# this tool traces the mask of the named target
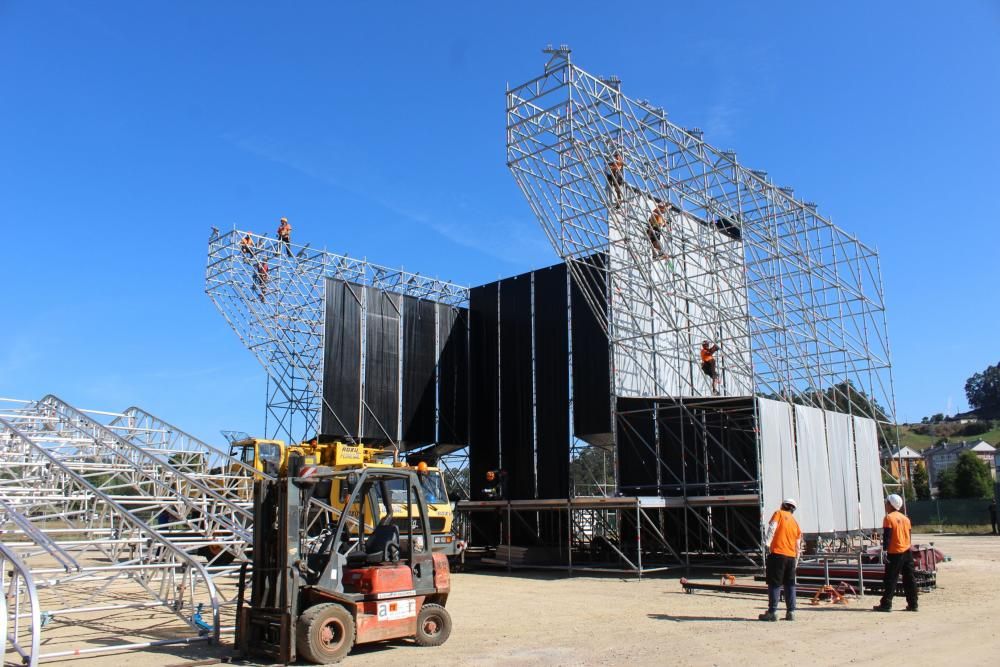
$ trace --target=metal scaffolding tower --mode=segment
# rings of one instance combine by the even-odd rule
[[[312,248],[308,245],[282,244],[277,239],[235,229],[225,232],[213,229],[209,242],[206,276],[206,292],[242,342],[257,358],[267,373],[268,383],[265,436],[300,442],[319,432],[323,394],[323,341],[326,278],[334,278],[352,283],[456,306],[468,306],[468,289],[453,283]],[[252,250],[240,244],[246,237],[253,241]]]
[[[724,459],[729,451],[724,435],[706,425],[706,414],[732,421],[721,432],[737,428],[753,436],[760,426],[755,402],[726,403],[755,395],[876,420],[882,445],[895,441],[894,401],[882,279],[877,252],[821,215],[814,204],[796,199],[791,188],[775,186],[766,173],[740,164],[735,153],[706,144],[699,129],[685,129],[670,121],[665,110],[625,95],[619,78],[594,76],[573,64],[569,47],[549,47],[543,73],[527,82],[507,89],[507,164],[557,254],[567,262],[573,278],[610,340],[615,441],[620,449],[624,438],[645,448],[660,461],[656,487],[661,494],[668,486],[690,499],[712,492],[685,482],[682,460],[697,460],[711,450]],[[648,408],[657,433],[632,433],[634,421],[617,406],[620,398],[662,400],[697,436],[670,444],[667,450],[684,453],[681,462],[660,458],[665,435],[656,407]],[[721,525],[710,498],[702,511],[686,511],[684,521],[705,530],[707,543],[725,547],[734,527]],[[699,348],[704,339],[716,344],[721,385],[716,392],[700,367]],[[726,460],[735,481],[761,489],[759,451],[757,467]],[[743,534],[758,530],[746,516],[733,516]],[[580,457],[588,448],[573,446],[573,457]],[[606,461],[618,451],[616,447],[601,454]]]
[[[593,76],[571,62],[569,47],[546,48],[549,58],[542,75],[507,91],[507,157],[509,167],[557,253],[566,260],[612,342],[618,395],[707,396],[705,379],[691,368],[702,338],[719,343],[724,395],[766,395],[820,407],[845,404],[888,427],[894,423],[894,403],[879,254],[820,215],[815,205],[795,198],[791,189],[773,185],[766,173],[741,165],[732,151],[719,150],[704,141],[700,129],[684,129],[671,122],[663,109],[623,95],[619,79]],[[656,204],[663,203],[668,224],[657,240],[670,259],[657,258],[649,222]],[[851,395],[851,389],[865,393],[877,409]],[[644,375],[640,382],[621,377],[628,373]],[[620,157],[620,177],[610,167]],[[670,367],[684,369],[677,377],[670,377]]]

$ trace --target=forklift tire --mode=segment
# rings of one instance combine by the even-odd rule
[[[450,615],[444,607],[436,604],[424,604],[417,617],[415,641],[419,646],[440,646],[449,638],[452,626]]]
[[[308,661],[317,664],[327,664],[339,662],[352,650],[355,640],[355,624],[353,616],[349,610],[343,606],[335,603],[325,603],[312,606],[299,617],[296,627],[296,651]]]

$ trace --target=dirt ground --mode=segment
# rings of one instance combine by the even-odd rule
[[[455,575],[448,607],[455,623],[450,640],[440,648],[420,648],[406,641],[359,648],[343,663],[352,666],[416,663],[440,665],[736,665],[759,664],[778,665],[903,664],[1000,665],[1000,536],[935,536],[916,538],[917,543],[934,542],[952,561],[941,564],[937,590],[922,597],[919,613],[878,614],[868,610],[878,600],[871,597],[842,606],[811,607],[801,602],[796,622],[761,623],[754,619],[766,606],[759,597],[738,594],[682,593],[677,577],[653,576],[642,580],[481,571]],[[49,663],[77,667],[105,667],[123,665],[162,667],[193,665],[228,653],[228,647],[196,646],[80,658]],[[108,626],[109,618],[93,618],[89,623]],[[897,610],[906,604],[899,598]]]

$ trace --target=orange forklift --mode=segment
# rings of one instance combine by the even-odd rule
[[[434,552],[425,498],[417,471],[406,468],[369,468],[342,470],[291,461],[286,476],[254,481],[254,547],[250,582],[245,564],[240,576],[235,646],[243,658],[265,657],[286,665],[300,658],[321,665],[340,661],[358,644],[410,637],[420,646],[437,646],[448,640],[452,620],[445,607],[450,588],[450,573],[446,555]],[[330,484],[338,482],[346,501],[337,509],[328,504]],[[410,508],[406,522],[399,520],[399,506]]]

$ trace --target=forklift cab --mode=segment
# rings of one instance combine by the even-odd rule
[[[341,594],[365,594],[356,572],[362,569],[383,566],[405,566],[412,574],[414,591],[434,589],[434,572],[430,526],[426,511],[426,503],[419,478],[413,471],[405,469],[366,468],[361,470],[335,471],[332,478],[348,497],[339,516],[333,517],[323,534],[314,541],[307,558],[312,575],[306,581],[317,588]],[[401,511],[407,514],[403,517],[397,516]]]

